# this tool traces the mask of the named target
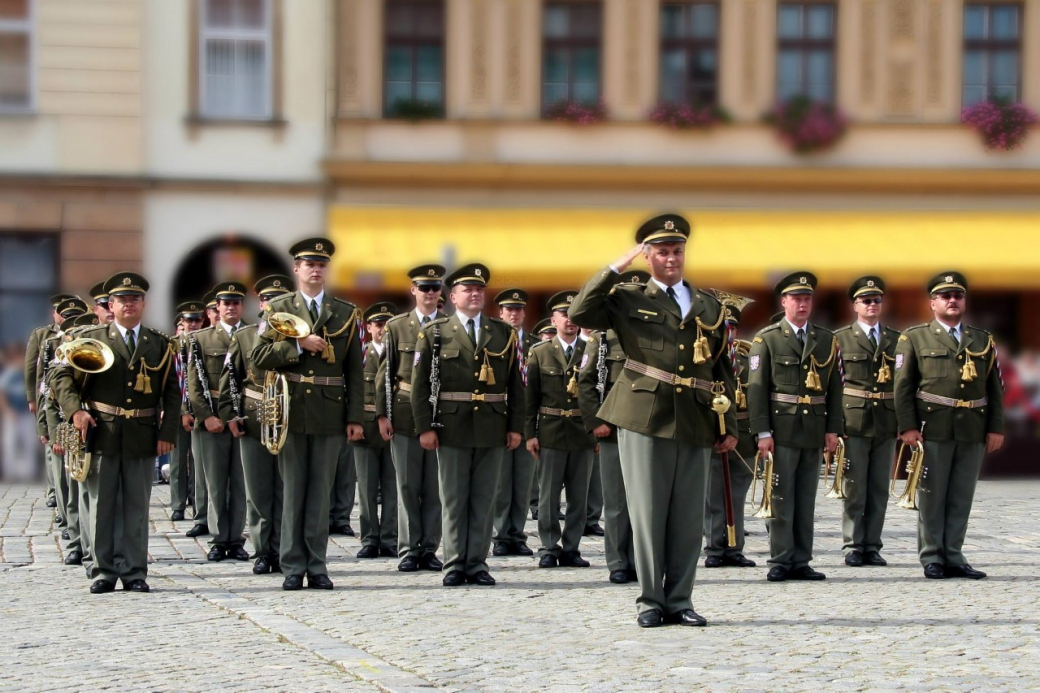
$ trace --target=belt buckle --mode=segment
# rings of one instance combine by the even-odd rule
[[[132,418],[135,410],[128,410],[121,407],[119,409],[118,415],[122,416],[128,420]]]
[[[300,382],[303,384],[315,384],[315,376],[304,376],[300,375]]]
[[[805,396],[796,396],[797,400],[796,404],[801,404],[808,405],[812,403],[812,397],[807,395]]]
[[[566,418],[571,418],[572,414],[571,410],[562,410],[561,408],[560,415],[561,417]]]
[[[473,394],[471,398],[471,401],[478,402],[484,402],[486,401],[485,396],[484,394]]]
[[[957,400],[955,407],[958,408],[972,408],[972,402],[964,400]]]
[[[691,388],[695,387],[696,378],[692,377],[683,377],[675,376],[675,385],[678,385]]]

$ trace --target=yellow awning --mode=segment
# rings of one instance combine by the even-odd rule
[[[769,288],[783,272],[804,269],[816,272],[823,287],[844,288],[852,278],[868,272],[883,275],[890,288],[919,287],[938,270],[957,269],[966,273],[974,288],[1007,289],[1040,288],[1040,253],[1037,249],[1040,226],[1040,212],[705,211],[685,210],[695,229],[687,254],[687,275],[695,284],[732,288]],[[616,259],[634,245],[634,229],[657,210],[617,209],[538,209],[367,207],[340,205],[329,210],[329,229],[338,249],[333,259],[333,273],[339,285],[401,291],[408,286],[407,269],[428,262],[457,265],[469,261],[483,261],[492,270],[492,287],[518,285],[534,291],[580,286],[599,268]]]

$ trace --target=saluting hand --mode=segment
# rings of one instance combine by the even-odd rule
[[[633,262],[638,256],[644,253],[645,248],[645,244],[638,244],[627,253],[614,263],[611,265],[620,272],[624,272]]]

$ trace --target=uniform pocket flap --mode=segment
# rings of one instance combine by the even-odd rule
[[[205,357],[219,357],[223,358],[228,353],[226,349],[219,350],[213,349],[208,349],[204,350]]]
[[[849,353],[845,352],[841,354],[843,360],[849,362],[856,362],[865,361],[869,359],[871,355],[864,353]]]
[[[950,350],[946,348],[927,348],[921,350],[921,355],[924,357],[945,357],[950,354]]]
[[[460,355],[460,349],[442,349],[440,354],[441,358],[447,359],[456,358]]]
[[[398,346],[398,350],[405,352],[411,352],[415,351],[415,342],[401,342]]]
[[[563,373],[563,369],[556,367],[545,367],[540,370],[547,375],[560,375]]]
[[[798,365],[800,361],[798,357],[787,355],[779,355],[775,356],[773,360],[782,365]]]
[[[639,376],[632,381],[632,391],[639,391],[652,392],[656,390],[660,384],[659,380],[646,376]]]
[[[659,311],[653,311],[642,309],[631,310],[629,316],[637,320],[649,323],[664,323],[665,317],[663,313]]]

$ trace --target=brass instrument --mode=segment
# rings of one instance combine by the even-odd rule
[[[59,423],[56,434],[56,443],[64,449],[64,462],[71,479],[82,484],[90,474],[92,458],[91,454],[86,451],[86,446],[79,432],[72,423]]]
[[[310,327],[306,321],[299,317],[290,313],[284,312],[275,312],[267,315],[267,325],[281,336],[275,339],[302,339],[306,337],[310,334]]]
[[[900,461],[903,457],[904,450],[908,447],[906,443],[901,444],[894,461],[890,484],[890,495],[898,500],[897,505],[902,508],[912,510],[918,510],[917,498],[918,492],[924,492],[928,490],[921,487],[921,483],[927,475],[927,468],[924,464],[924,445],[922,441],[911,447],[911,454],[905,466],[908,476],[902,492],[897,492],[897,478],[901,466]]]
[[[109,369],[114,364],[114,354],[109,346],[98,340],[90,338],[79,338],[62,344],[56,349],[55,356],[60,360],[68,363],[79,371],[92,374],[103,372]]]
[[[844,440],[839,436],[837,445],[833,453],[825,453],[825,461],[824,478],[825,482],[829,478],[832,465],[834,466],[834,476],[826,497],[842,500],[848,499],[845,484],[852,482],[844,477],[850,468],[850,462],[845,453],[846,449]]]
[[[779,477],[774,470],[774,459],[772,453],[766,453],[764,460],[762,473],[763,487],[762,497],[758,504],[754,503],[755,487],[758,481],[759,463],[762,459],[762,452],[756,454],[753,466],[753,483],[751,493],[752,504],[755,508],[754,517],[774,520],[775,516],[773,505],[774,501],[783,498],[775,494],[775,488],[779,482]]]
[[[265,377],[263,396],[257,409],[257,417],[261,427],[261,442],[270,453],[277,455],[283,447],[287,438],[289,418],[289,408],[290,400],[288,382],[286,375],[272,371],[268,371]]]

